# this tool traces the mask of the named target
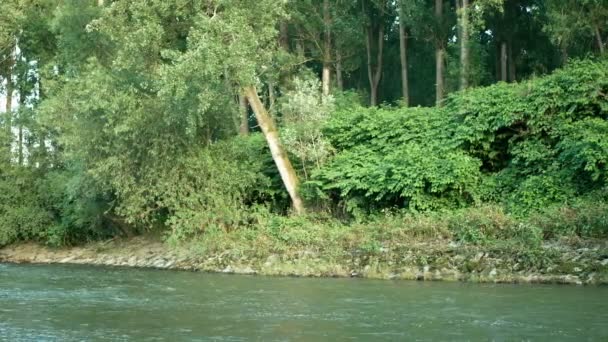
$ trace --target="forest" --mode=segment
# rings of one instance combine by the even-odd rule
[[[0,246],[22,241],[61,246],[155,231],[172,243],[199,241],[209,250],[238,245],[276,250],[301,245],[328,249],[358,247],[374,252],[389,240],[442,238],[476,245],[509,241],[530,249],[550,239],[608,238],[608,0],[60,0],[0,0],[0,214]]]

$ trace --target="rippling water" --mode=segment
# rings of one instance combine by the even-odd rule
[[[608,341],[608,288],[584,287],[401,282],[345,279],[307,279],[212,275],[197,273],[89,267],[0,265],[0,341],[290,341],[430,341],[485,340],[508,341],[518,340],[549,341]]]

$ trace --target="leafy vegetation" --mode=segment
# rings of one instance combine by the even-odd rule
[[[455,1],[253,1],[235,0],[207,1],[164,0],[144,1],[9,0],[0,2],[0,101],[3,105],[0,138],[0,245],[31,240],[57,246],[159,230],[173,243],[195,241],[208,250],[259,248],[261,252],[317,248],[331,254],[359,248],[373,254],[393,243],[436,239],[480,246],[507,244],[532,252],[548,239],[608,237],[608,62],[605,55],[606,3],[585,0],[581,18],[571,1],[499,0]]]

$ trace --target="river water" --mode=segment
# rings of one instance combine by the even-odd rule
[[[608,341],[608,288],[560,286],[494,285],[341,279],[308,279],[215,275],[199,273],[71,266],[0,265],[0,341],[312,341],[487,341]]]

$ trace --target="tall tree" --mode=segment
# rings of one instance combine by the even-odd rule
[[[378,103],[378,91],[383,70],[384,42],[385,29],[384,24],[385,5],[382,1],[377,7],[362,0],[362,13],[368,18],[364,29],[367,55],[367,72],[370,88],[370,105],[375,107]],[[376,53],[375,62],[373,56],[374,52]]]
[[[328,96],[330,92],[331,79],[332,51],[331,19],[330,4],[329,0],[323,0],[323,26],[324,30],[323,49],[323,63],[322,78],[322,92],[324,96]]]
[[[435,79],[436,101],[437,106],[440,106],[443,100],[445,93],[445,84],[444,86],[445,77],[444,73],[445,69],[445,41],[442,28],[444,24],[443,4],[443,0],[435,0],[435,5],[434,9],[435,13],[436,28],[435,39],[435,57],[436,61],[435,65],[436,81]]]
[[[405,17],[404,4],[402,0],[398,4],[399,26],[399,35],[400,57],[401,69],[402,91],[402,100],[405,106],[409,106],[409,87],[408,72],[407,49],[408,36],[404,15]]]

